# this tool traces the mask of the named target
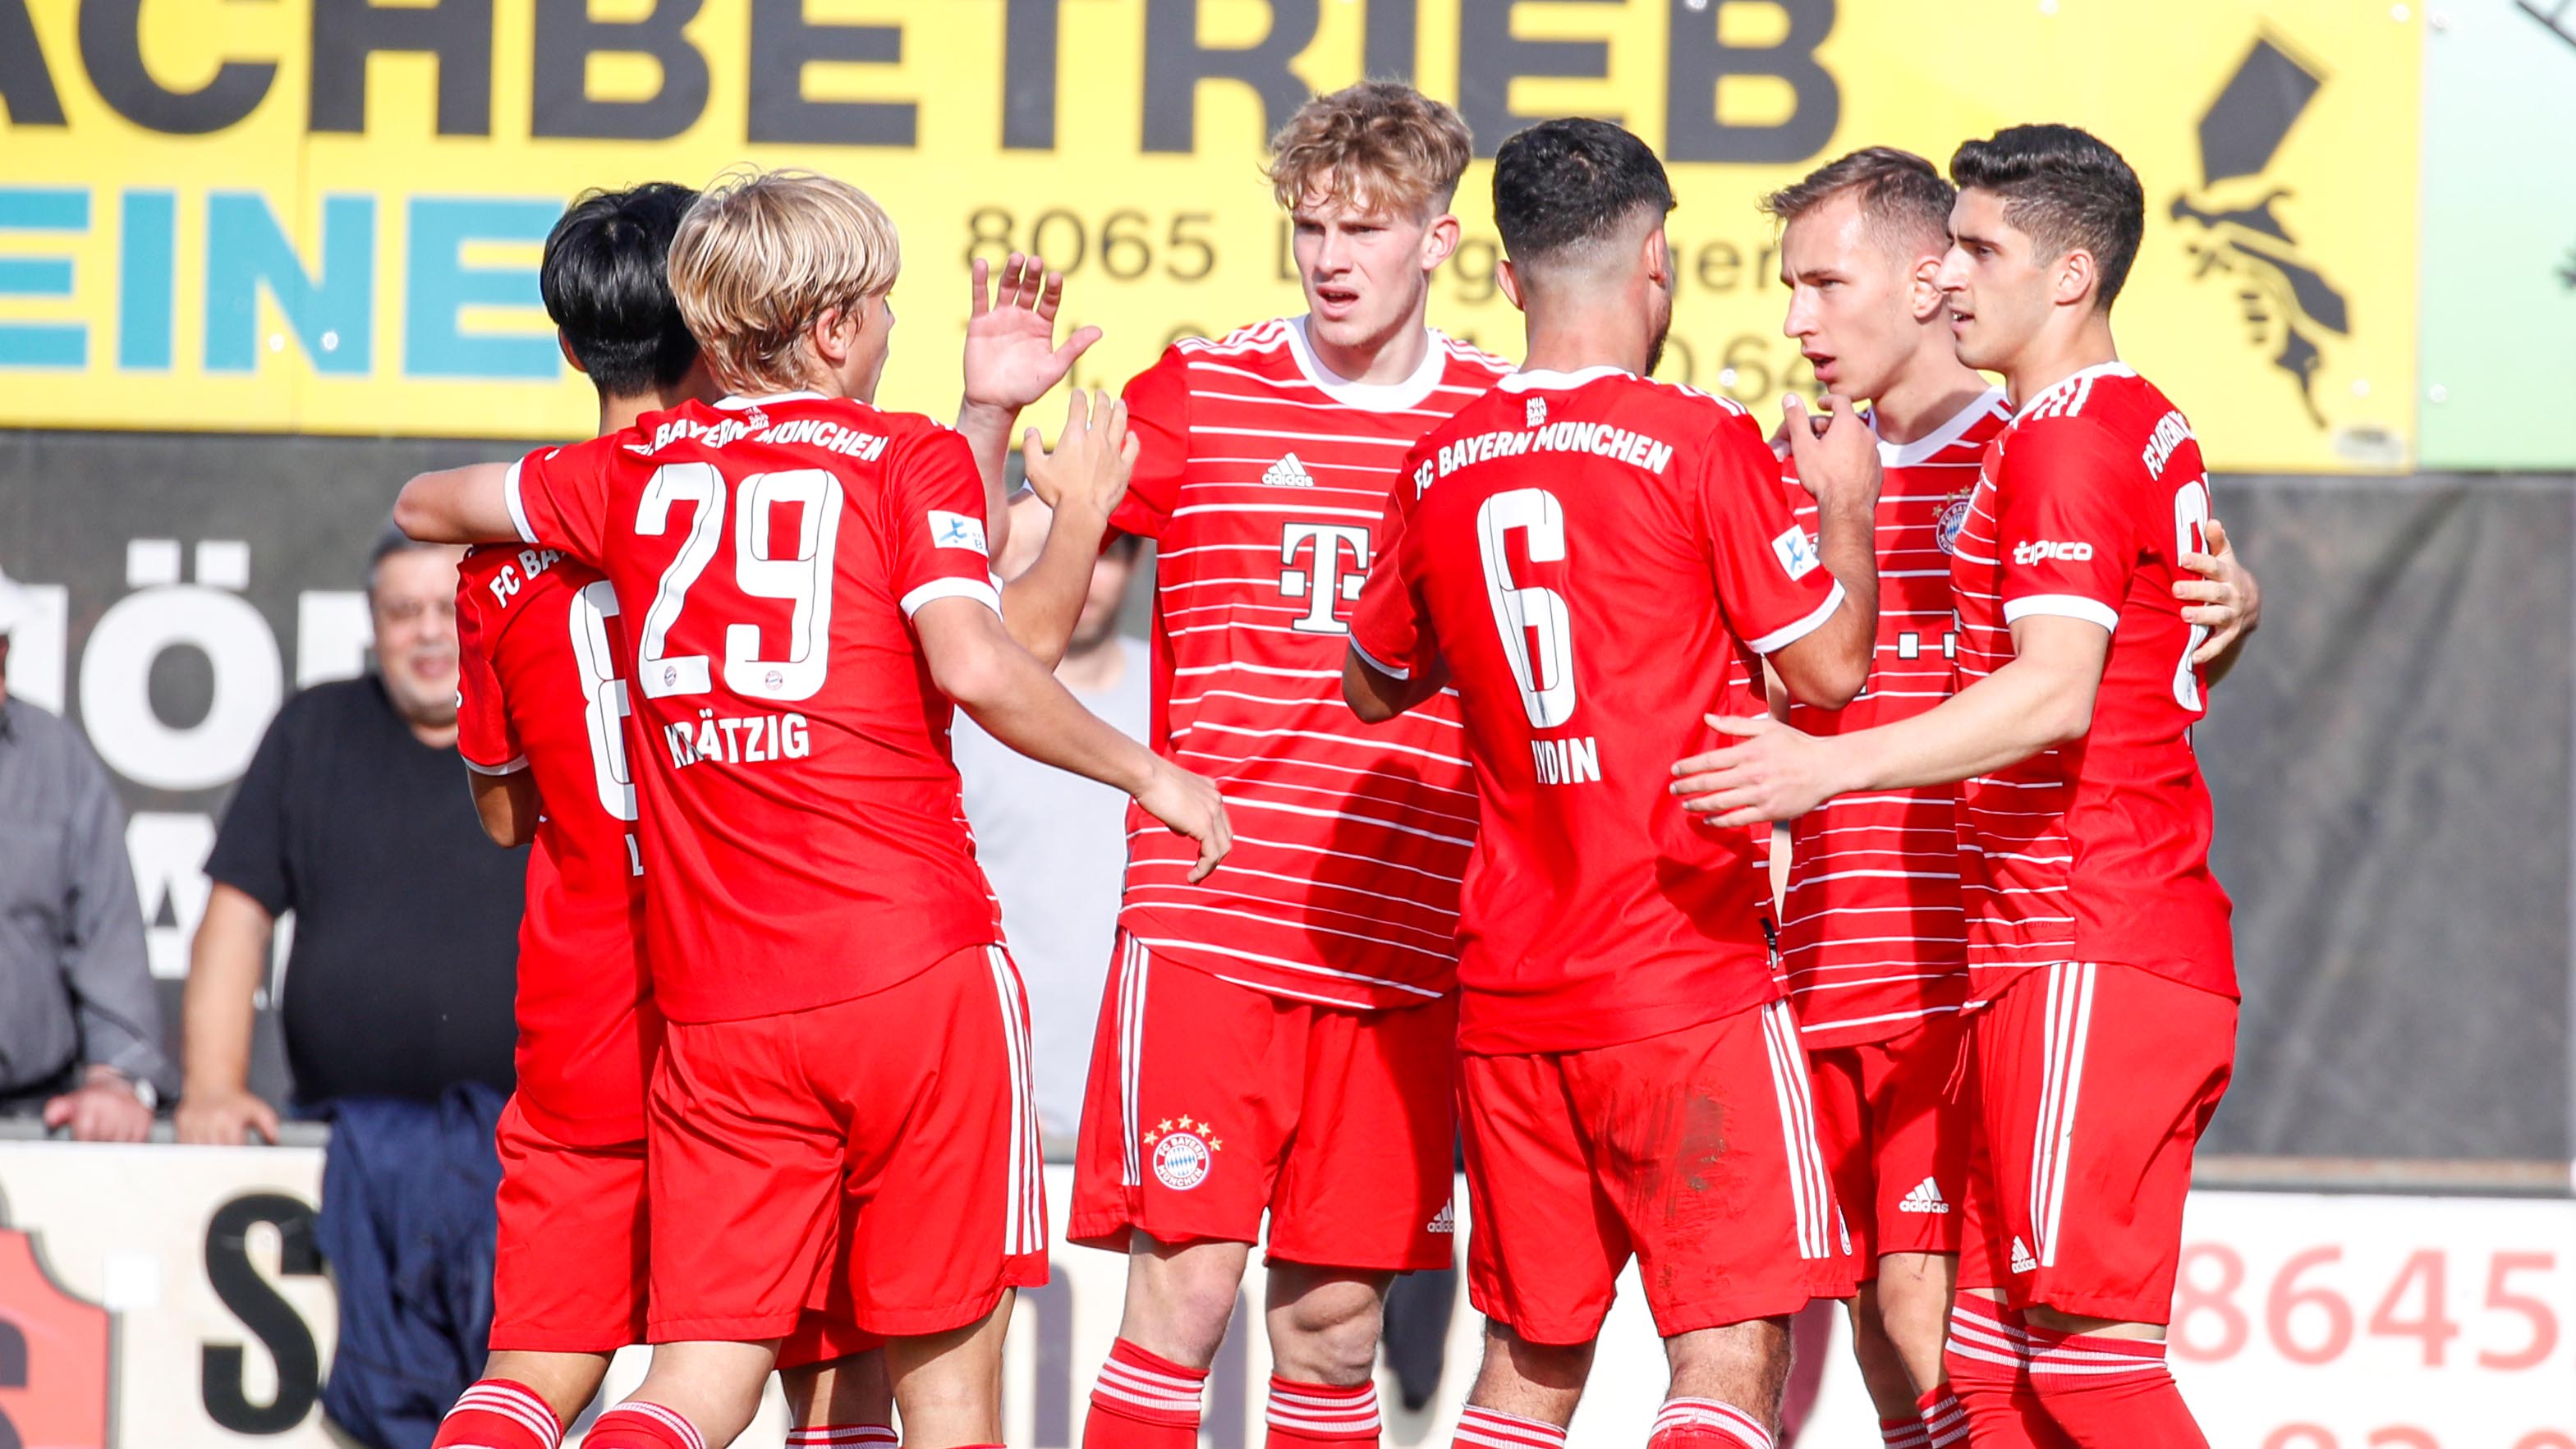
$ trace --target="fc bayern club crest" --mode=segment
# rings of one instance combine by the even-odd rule
[[[1215,1153],[1222,1149],[1222,1140],[1215,1136],[1212,1124],[1186,1117],[1163,1120],[1142,1135],[1144,1144],[1149,1148],[1154,1174],[1165,1187],[1184,1191],[1196,1188],[1211,1175]]]
[[[1959,535],[1970,510],[1970,493],[1962,492],[1949,499],[1938,514],[1936,540],[1939,548],[1945,554],[1955,554]]]

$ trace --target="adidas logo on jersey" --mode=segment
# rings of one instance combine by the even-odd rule
[[[1443,1208],[1425,1225],[1425,1232],[1433,1234],[1453,1234],[1455,1230],[1455,1220],[1454,1203],[1444,1203]]]
[[[2024,1242],[2017,1235],[2012,1239],[2010,1265],[2012,1273],[2019,1274],[2035,1271],[2039,1265]]]
[[[1928,1176],[1908,1192],[1899,1203],[1899,1211],[1904,1213],[1947,1214],[1952,1210],[1941,1194],[1934,1179]]]
[[[1317,486],[1295,454],[1291,452],[1285,455],[1264,472],[1261,482],[1271,486],[1309,488]]]

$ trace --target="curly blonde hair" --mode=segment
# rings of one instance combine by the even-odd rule
[[[891,291],[900,269],[899,238],[893,221],[871,197],[845,182],[812,171],[740,169],[720,177],[704,191],[682,219],[668,253],[669,281],[688,329],[697,340],[717,381],[737,394],[792,392],[806,385],[798,357],[798,340],[828,310],[857,311]]]
[[[1398,82],[1371,80],[1307,101],[1272,140],[1273,159],[1265,170],[1280,206],[1292,211],[1314,197],[1365,211],[1398,211],[1424,217],[1447,209],[1473,154],[1470,130],[1452,108]]]

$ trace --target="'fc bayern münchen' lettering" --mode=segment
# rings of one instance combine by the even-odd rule
[[[703,762],[754,764],[805,758],[812,752],[808,721],[800,712],[720,718],[710,709],[701,711],[697,720],[683,719],[664,726],[665,741],[675,769]]]
[[[497,604],[506,608],[523,587],[566,556],[558,549],[520,549],[516,565],[505,565],[492,577],[487,586]]]
[[[2142,458],[2152,477],[2159,480],[2174,451],[2192,436],[2188,423],[2179,410],[2171,410],[2158,422],[2142,454]]]
[[[1531,452],[1578,453],[1607,458],[1660,474],[1667,470],[1675,453],[1674,447],[1652,436],[1603,423],[1575,421],[1550,424],[1534,430],[1497,431],[1478,434],[1440,447],[1436,460],[1439,476],[1446,477],[1461,468],[1498,458],[1518,457]]]

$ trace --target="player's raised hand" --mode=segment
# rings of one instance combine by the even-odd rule
[[[965,403],[1014,413],[1039,399],[1067,376],[1076,359],[1103,335],[1098,327],[1079,327],[1059,345],[1053,340],[1063,287],[1062,274],[1047,271],[1042,259],[1014,252],[1005,259],[996,280],[991,263],[978,259],[972,264],[970,315],[964,352]]]
[[[2183,551],[2176,560],[2180,567],[2200,577],[2177,582],[2172,592],[2185,606],[2180,613],[2185,622],[2209,629],[2208,637],[2192,657],[2193,663],[2206,666],[2232,650],[2260,624],[2260,586],[2235,553],[2222,523],[2212,518],[2203,526],[2208,552]]]
[[[1731,717],[1709,714],[1706,723],[1735,742],[1675,763],[1670,793],[1683,798],[1683,809],[1719,826],[1743,826],[1794,819],[1841,790],[1832,777],[1832,743],[1808,735],[1766,715]]]
[[[1229,822],[1219,793],[1211,781],[1157,758],[1152,776],[1135,797],[1141,807],[1173,831],[1200,843],[1199,859],[1188,878],[1192,884],[1204,880],[1230,851],[1232,842]]]
[[[1026,430],[1023,441],[1023,459],[1030,488],[1049,509],[1090,508],[1105,520],[1123,498],[1139,451],[1140,440],[1129,431],[1125,402],[1103,390],[1097,394],[1076,388],[1069,395],[1067,419],[1052,449],[1045,448],[1035,427]]]
[[[1802,486],[1818,500],[1846,500],[1855,506],[1874,511],[1880,490],[1881,473],[1876,436],[1849,398],[1829,393],[1820,400],[1827,413],[1814,415],[1796,393],[1784,394],[1782,428]]]

